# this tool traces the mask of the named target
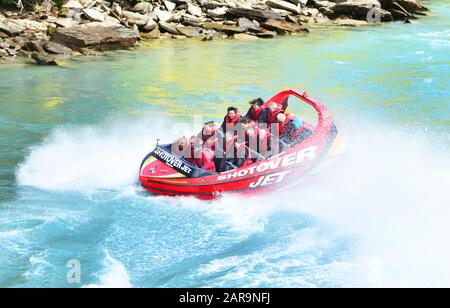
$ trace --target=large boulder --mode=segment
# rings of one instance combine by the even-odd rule
[[[154,12],[156,15],[159,21],[166,22],[170,21],[172,18],[172,13],[165,11],[161,10],[157,8],[157,9],[154,10]]]
[[[277,32],[281,34],[296,33],[301,33],[301,32],[305,33],[309,32],[306,28],[300,25],[284,21],[269,19],[262,24],[263,27],[268,30],[272,30]]]
[[[53,33],[52,40],[53,41],[69,47],[75,50],[79,50],[82,48],[89,48],[99,50],[109,50],[127,48],[134,46],[140,38],[139,32],[127,28],[121,25],[106,23],[98,23],[94,22],[89,24],[65,28],[58,29]]]
[[[39,53],[33,53],[31,56],[34,61],[39,65],[48,65],[57,66],[58,64],[55,59],[54,57],[45,54]]]
[[[189,2],[187,10],[189,14],[194,15],[192,16],[200,17],[202,16],[202,12],[201,8],[197,6],[190,3]]]
[[[105,20],[105,16],[99,11],[95,9],[85,9],[84,8],[83,13],[89,20],[93,21],[102,22]]]
[[[221,7],[217,7],[219,8],[212,9],[208,9],[207,11],[207,15],[214,18],[223,18],[227,12],[225,8]]]
[[[241,33],[245,31],[246,30],[242,28],[237,26],[225,25],[220,23],[214,22],[206,22],[201,26],[205,29],[210,30],[215,30],[221,32],[223,32],[229,34]]]
[[[262,20],[271,19],[278,20],[282,19],[281,15],[279,13],[271,11],[266,11],[254,9],[244,8],[229,8],[227,13],[240,17],[245,17],[251,19]]]
[[[0,20],[0,32],[2,32],[8,35],[9,36],[16,36],[20,34],[27,29],[25,27],[19,23],[13,20],[9,20],[3,19],[5,20]]]
[[[347,0],[343,2],[337,2],[333,9],[333,13],[328,16],[333,17],[337,17],[343,15],[350,16],[355,19],[359,20],[376,21],[389,21],[393,20],[392,14],[385,10],[381,9],[381,3],[377,0]]]
[[[143,14],[147,14],[153,10],[153,5],[147,2],[140,2],[136,4],[131,10],[135,12],[138,12]]]
[[[420,11],[424,11],[429,10],[418,1],[416,0],[379,0],[383,9],[389,10],[393,9],[397,9],[395,3],[396,3],[410,13],[412,13]]]
[[[169,12],[175,11],[174,10],[176,6],[176,4],[170,1],[165,0],[163,1],[166,8]]]
[[[71,54],[72,50],[69,48],[58,43],[49,41],[50,42],[46,42],[43,47],[46,52],[53,54]]]
[[[176,28],[180,34],[181,34],[187,37],[197,37],[201,36],[201,28],[197,27],[187,26],[177,26]]]
[[[173,34],[178,35],[179,33],[177,29],[175,24],[171,23],[167,23],[167,22],[160,21],[159,24],[160,29],[162,29],[169,33]]]
[[[238,19],[238,23],[239,27],[240,27],[246,31],[256,32],[260,32],[261,30],[261,28],[250,20],[244,17],[242,17]]]
[[[299,14],[301,10],[300,5],[298,4],[296,5],[292,3],[286,1],[278,0],[270,0],[266,1],[266,3],[269,7],[278,9],[282,9],[293,13],[295,14]]]
[[[144,15],[137,13],[132,12],[124,10],[123,11],[123,18],[124,16],[127,20],[129,24],[133,25],[137,25],[138,27],[142,27],[148,24],[150,18],[146,15]]]

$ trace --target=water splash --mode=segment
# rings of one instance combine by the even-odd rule
[[[92,284],[84,286],[84,288],[131,288],[132,286],[130,281],[130,277],[125,267],[122,263],[115,259],[106,251],[105,255],[106,254],[104,262],[105,270],[101,273],[100,278],[99,284]]]

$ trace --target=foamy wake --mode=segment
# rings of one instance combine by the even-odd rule
[[[97,284],[92,284],[84,286],[84,288],[132,288],[131,280],[129,275],[125,267],[122,263],[111,257],[107,251],[106,256],[104,262],[105,270],[100,274],[99,283]]]
[[[29,156],[20,166],[17,173],[18,184],[50,190],[71,190],[76,191],[123,188],[132,185],[137,181],[139,166],[144,156],[154,148],[157,137],[164,142],[170,142],[174,137],[173,125],[168,122],[161,121],[157,123],[142,122],[130,124],[118,124],[68,129],[59,129],[53,132],[42,144],[31,149]]]
[[[311,184],[288,191],[245,199],[230,196],[211,203],[190,199],[154,198],[155,202],[182,206],[203,212],[220,226],[241,232],[243,236],[264,231],[273,213],[280,210],[306,213],[333,226],[336,231],[358,239],[356,253],[347,261],[363,270],[365,277],[359,285],[368,286],[450,286],[450,240],[449,236],[450,205],[450,162],[447,148],[438,145],[432,136],[416,132],[403,133],[396,129],[381,126],[369,127],[363,125],[341,128],[349,151],[333,170],[326,170]],[[33,149],[18,171],[18,183],[48,189],[72,189],[76,190],[127,187],[136,182],[139,163],[163,131],[158,125],[145,125],[141,124],[108,128],[87,128],[75,130],[59,130],[41,145]],[[121,264],[107,256],[111,264],[108,271],[101,277],[100,285],[129,285],[130,278]]]

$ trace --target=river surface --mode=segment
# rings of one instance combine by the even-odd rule
[[[450,1],[428,1],[432,14],[411,24],[393,23],[361,28],[313,28],[309,35],[248,42],[230,41],[199,42],[188,40],[157,42],[135,51],[112,52],[100,57],[83,57],[66,60],[61,67],[39,67],[17,62],[0,64],[0,287],[299,287],[396,286],[450,286],[450,207],[450,146],[450,17]],[[229,196],[211,203],[188,198],[168,198],[147,195],[136,182],[140,160],[154,147],[157,138],[168,143],[181,132],[198,130],[200,121],[222,118],[228,105],[236,105],[245,110],[248,100],[260,96],[266,99],[287,88],[303,89],[326,104],[347,144],[347,154],[334,168],[325,171],[313,182],[285,192],[243,199]],[[80,282],[68,279],[74,266],[80,265]]]

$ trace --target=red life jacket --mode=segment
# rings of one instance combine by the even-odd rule
[[[257,121],[259,118],[261,113],[264,108],[260,107],[256,112],[253,107],[250,107],[250,114],[253,121]]]
[[[224,120],[226,124],[230,124],[230,123],[234,124],[238,121],[241,116],[241,115],[238,111],[235,116],[231,119],[230,118],[228,115],[226,115]]]
[[[280,113],[284,113],[283,109],[279,106],[278,107],[275,111],[271,112],[270,109],[268,110],[267,114],[267,118],[268,130],[270,130],[271,126],[271,124],[278,124],[279,130],[279,134],[281,135],[285,130],[285,123],[280,123],[277,118],[277,117]]]
[[[208,133],[210,134],[205,134],[203,133],[204,129],[202,129],[202,138],[203,142],[205,142],[211,137],[215,134],[218,128],[215,126],[216,127],[212,128],[210,132]]]
[[[208,149],[203,149],[201,153],[201,157],[199,158],[195,158],[191,159],[192,163],[196,166],[205,170],[215,172],[215,165],[213,161],[213,156],[214,154],[212,150]]]
[[[281,123],[281,122],[278,121],[277,117],[280,113],[284,113],[283,109],[280,107],[279,106],[273,113],[269,111],[268,114],[268,124],[278,123],[279,125],[279,134],[281,135],[285,132],[286,128],[286,124],[290,121],[291,121],[297,118],[295,115],[286,115],[286,117],[285,121]]]
[[[273,112],[271,112],[269,108],[267,114],[267,123],[270,124],[274,123],[278,123],[277,117],[279,113],[284,113],[284,112],[281,107],[279,107]]]

